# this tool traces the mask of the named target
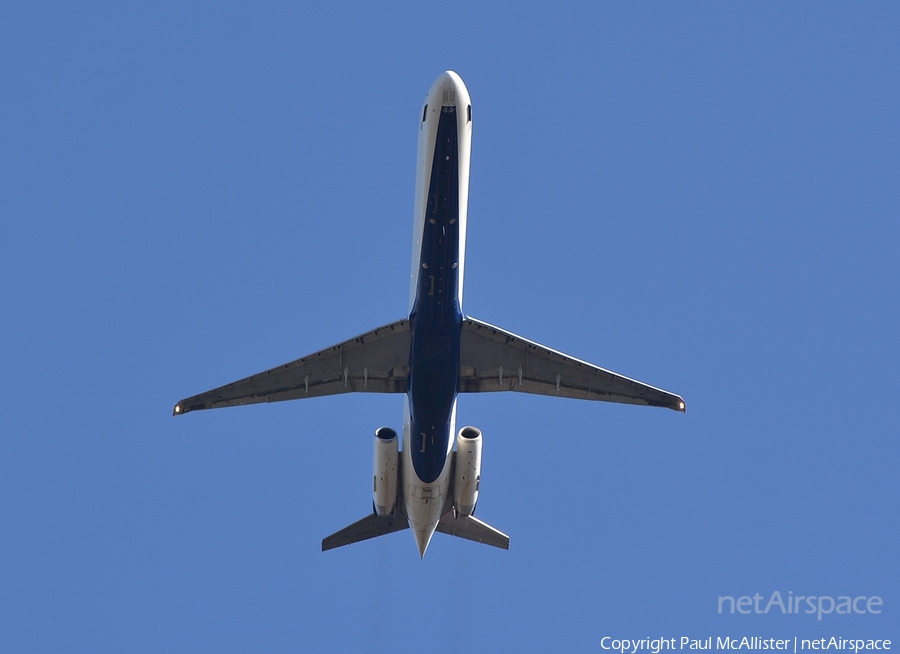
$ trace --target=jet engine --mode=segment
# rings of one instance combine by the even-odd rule
[[[398,471],[398,445],[399,441],[396,431],[388,427],[383,427],[376,430],[375,434],[374,445],[373,501],[375,513],[380,516],[389,515],[393,512],[397,496],[399,476]]]
[[[482,432],[476,427],[467,426],[461,429],[458,435],[455,463],[454,494],[454,501],[457,513],[463,516],[469,516],[473,513],[478,497],[479,490],[482,448]]]

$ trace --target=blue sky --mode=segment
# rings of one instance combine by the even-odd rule
[[[736,636],[892,638],[899,641],[897,556],[900,225],[900,11],[891,3],[434,4],[78,3],[10,2],[0,8],[0,558],[0,649],[7,651],[600,651],[601,638]],[[293,359],[404,316],[407,306],[417,115],[432,80],[446,68],[460,72],[473,98],[474,122],[465,311],[537,341],[685,396],[688,413],[514,395],[462,396],[458,418],[486,434],[479,516],[512,536],[508,553],[437,534],[422,562],[408,532],[322,554],[320,539],[370,511],[371,438],[375,427],[401,425],[401,397],[345,396],[170,417],[175,400]],[[880,596],[880,615],[718,615],[717,597],[784,594]]]

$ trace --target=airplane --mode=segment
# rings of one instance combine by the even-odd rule
[[[383,426],[374,432],[373,513],[322,540],[323,551],[410,528],[422,559],[436,531],[504,549],[509,548],[509,536],[473,516],[479,495],[483,436],[480,429],[468,425],[456,432],[457,394],[507,391],[669,408],[684,413],[686,404],[680,396],[614,373],[462,313],[472,121],[472,107],[468,90],[458,74],[447,70],[434,81],[423,103],[419,125],[409,312],[404,318],[308,356],[178,402],[172,414],[178,416],[196,410],[360,392],[404,394],[404,412],[401,450],[396,430]]]

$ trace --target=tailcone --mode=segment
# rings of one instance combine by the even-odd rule
[[[420,559],[423,559],[426,551],[435,532],[437,524],[436,522],[435,524],[421,527],[414,527],[413,531],[417,547],[420,554]]]

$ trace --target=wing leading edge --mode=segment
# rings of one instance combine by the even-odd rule
[[[408,319],[403,319],[297,360],[180,401],[173,410],[173,416],[196,410],[316,397],[352,392],[403,393],[407,390],[410,330]]]
[[[462,323],[461,339],[460,392],[514,391],[572,398],[662,407],[685,412],[685,402],[680,396],[623,376],[559,352],[487,323],[468,317]]]

